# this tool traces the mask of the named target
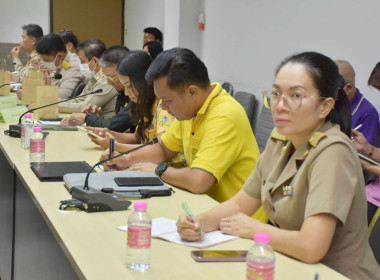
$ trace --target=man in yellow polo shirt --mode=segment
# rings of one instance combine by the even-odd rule
[[[149,146],[109,162],[107,164],[113,164],[113,169],[124,169],[149,171],[154,172],[166,182],[194,193],[206,193],[219,202],[227,200],[236,194],[254,168],[259,155],[259,150],[246,114],[242,106],[217,83],[210,83],[206,66],[191,50],[176,48],[164,52],[157,57],[148,70],[146,77],[148,81],[153,81],[155,92],[158,98],[162,99],[162,108],[166,110],[176,118],[158,144]],[[188,167],[182,168],[169,167],[165,162],[174,157],[179,152],[184,152]],[[103,158],[108,158],[109,152],[103,152]]]

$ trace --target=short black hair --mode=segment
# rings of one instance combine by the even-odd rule
[[[77,52],[78,51],[83,49],[85,55],[90,61],[93,57],[100,58],[103,53],[106,49],[106,45],[101,41],[97,39],[90,39],[78,44],[77,48]]]
[[[126,46],[120,45],[115,45],[105,50],[100,58],[99,64],[103,67],[112,67],[112,66],[117,68],[118,65],[122,59],[129,51],[129,50]]]
[[[206,88],[210,85],[210,81],[207,69],[205,65],[191,50],[183,48],[172,48],[174,49],[167,50],[158,55],[151,65],[147,72],[146,77],[146,81],[153,81],[165,76],[167,76],[167,85],[172,89],[182,89],[191,84],[196,85],[202,88]]]
[[[146,28],[145,28],[143,32],[146,33],[154,35],[156,39],[160,41],[161,43],[163,40],[163,36],[162,32],[158,29],[154,27],[148,27]]]
[[[41,27],[39,25],[35,24],[29,24],[27,25],[22,26],[22,29],[27,32],[25,33],[30,37],[32,37],[37,39],[43,36],[43,31]]]
[[[70,42],[72,43],[75,49],[77,49],[78,44],[78,40],[76,36],[73,32],[74,31],[64,29],[57,33],[61,38],[65,44],[69,43]]]
[[[162,52],[163,52],[163,48],[161,44],[161,43],[153,41],[149,41],[143,45],[143,49],[146,45],[148,47],[149,53],[153,60]]]
[[[41,55],[55,55],[59,52],[67,52],[65,44],[57,33],[51,33],[50,34],[43,36],[38,39],[37,38],[36,47],[36,51]]]

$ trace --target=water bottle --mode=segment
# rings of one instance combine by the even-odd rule
[[[42,132],[42,128],[40,127],[34,127],[34,132],[31,137],[30,142],[30,162],[44,162],[45,160],[45,141],[44,136]]]
[[[134,212],[129,216],[128,223],[127,243],[126,262],[126,267],[135,270],[144,271],[150,267],[150,258],[151,236],[151,219],[147,211],[147,202],[134,202]]]
[[[254,236],[255,245],[252,246],[247,255],[247,263],[246,280],[256,280],[260,279],[265,280],[270,280],[274,279],[275,255],[273,250],[270,245],[270,235],[263,233],[256,233]]]
[[[29,149],[30,145],[30,138],[33,133],[33,126],[34,126],[31,113],[28,113],[26,114],[21,126],[21,147],[24,149]]]

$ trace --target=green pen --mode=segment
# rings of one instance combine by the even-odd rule
[[[186,202],[183,202],[182,205],[183,210],[187,213],[186,214],[190,216],[194,223],[196,222],[196,220],[194,216],[191,211]],[[201,228],[199,226],[198,231],[202,234]]]

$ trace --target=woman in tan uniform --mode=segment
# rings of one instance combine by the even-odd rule
[[[198,240],[203,238],[198,230],[200,225],[206,232],[218,229],[225,233],[252,239],[255,233],[262,232],[270,234],[272,247],[277,251],[308,263],[321,262],[352,279],[380,279],[380,269],[368,244],[365,189],[361,166],[350,138],[350,107],[342,86],[339,87],[339,73],[336,65],[330,58],[317,53],[309,52],[295,55],[284,60],[278,68],[272,91],[264,97],[264,103],[270,106],[275,126],[264,152],[259,159],[255,169],[246,182],[242,190],[231,199],[198,216],[195,224],[187,215],[182,215],[177,222],[178,232],[184,240]],[[265,211],[273,225],[264,224],[249,217],[261,206],[265,207]]]

